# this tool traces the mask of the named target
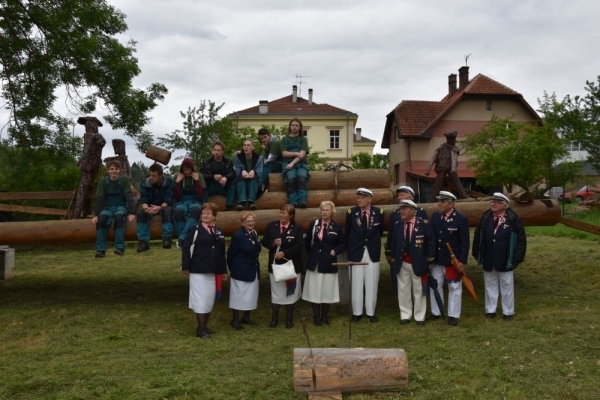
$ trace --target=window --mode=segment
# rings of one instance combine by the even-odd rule
[[[395,164],[394,167],[394,179],[395,185],[399,185],[400,179],[400,164]]]
[[[486,111],[492,111],[492,102],[491,100],[487,100],[486,103]]]
[[[303,136],[306,137],[307,137],[308,131],[308,129],[307,131],[306,129],[302,131]]]
[[[395,141],[396,143],[400,141],[400,131],[398,126],[396,126],[395,129]]]
[[[340,131],[338,130],[330,130],[330,134],[329,135],[330,139],[330,143],[329,148],[332,149],[339,149],[340,147]]]

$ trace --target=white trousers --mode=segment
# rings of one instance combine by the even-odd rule
[[[414,319],[417,321],[425,321],[427,303],[426,296],[423,295],[421,277],[415,275],[411,264],[403,262],[399,274],[397,275],[398,291],[398,299],[400,311],[400,319],[410,320],[413,315],[413,299],[414,301]]]
[[[448,282],[448,317],[460,318],[462,301],[462,281],[457,282]],[[443,303],[444,303],[444,296],[443,285],[445,281],[445,266],[435,264],[431,269],[431,273],[438,283],[438,293],[439,293]],[[441,314],[434,295],[434,290],[430,288],[430,301],[431,311],[433,315],[441,316]]]
[[[363,254],[362,262],[367,262],[369,265],[353,266],[351,271],[352,305],[353,315],[359,316],[363,314],[363,301],[365,310],[367,316],[374,316],[377,300],[378,284],[380,272],[380,262],[371,262],[367,248]]]
[[[486,313],[495,313],[497,308],[499,291],[501,295],[501,299],[502,313],[509,316],[514,314],[514,282],[513,271],[501,272],[494,270],[491,272],[484,271],[485,293],[485,303]]]

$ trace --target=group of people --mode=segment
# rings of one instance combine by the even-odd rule
[[[191,159],[185,158],[174,181],[163,173],[163,167],[156,162],[149,167],[149,176],[140,184],[140,205],[136,214],[129,177],[120,175],[120,164],[116,160],[107,162],[107,176],[101,179],[96,192],[96,204],[92,221],[97,228],[96,258],[106,257],[106,242],[107,230],[114,219],[115,244],[114,254],[123,255],[125,250],[124,229],[126,220],[132,222],[137,216],[138,253],[149,250],[150,231],[148,223],[153,216],[160,215],[162,222],[162,248],[171,248],[175,231],[178,235],[177,246],[181,249],[188,230],[198,223],[202,205],[208,202],[210,196],[221,195],[226,197],[226,209],[231,210],[237,198],[237,211],[256,210],[256,199],[268,186],[269,173],[282,173],[288,194],[288,202],[296,207],[307,208],[308,167],[306,157],[309,151],[307,139],[302,135],[303,129],[301,121],[294,117],[288,125],[288,134],[281,140],[272,136],[266,128],[259,129],[258,135],[263,149],[260,155],[255,151],[253,140],[245,140],[241,151],[231,159],[223,155],[225,150],[223,142],[217,141],[212,145],[212,156],[202,161],[199,173]]]

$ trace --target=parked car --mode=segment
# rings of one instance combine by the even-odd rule
[[[582,187],[574,194],[571,192],[565,192],[564,198],[566,202],[570,202],[574,199],[578,203],[580,203],[587,200],[595,194],[597,194],[589,188],[594,188],[600,191],[600,183],[595,186],[596,187],[588,185]],[[563,195],[559,195],[558,199],[563,201]]]
[[[549,190],[544,193],[544,197],[558,200],[560,195],[561,197],[563,193],[563,187],[557,186],[550,188]]]

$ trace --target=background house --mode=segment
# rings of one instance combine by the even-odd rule
[[[424,201],[427,197],[436,173],[432,170],[429,178],[424,175],[428,163],[436,148],[446,141],[443,134],[451,129],[456,129],[458,133],[457,143],[469,133],[478,131],[495,115],[501,118],[511,117],[513,121],[526,122],[541,120],[539,116],[518,92],[482,74],[477,75],[469,81],[469,66],[459,68],[458,83],[456,74],[450,74],[448,78],[448,94],[440,101],[403,100],[387,115],[382,141],[382,148],[389,148],[390,168],[395,177],[395,185],[406,184],[418,190],[418,201]],[[473,172],[467,168],[465,155],[460,155],[459,160],[458,173],[464,188],[477,190]]]
[[[308,89],[308,100],[298,96],[296,84],[292,89],[292,94],[273,101],[261,100],[258,105],[229,114],[228,117],[234,120],[238,127],[251,127],[257,131],[263,125],[288,126],[289,121],[294,117],[302,120],[304,132],[313,151],[321,151],[331,164],[340,161],[348,161],[352,155],[362,151],[372,154],[376,142],[361,135],[360,128],[356,128],[358,114],[324,103],[318,104],[313,101],[313,89]]]

